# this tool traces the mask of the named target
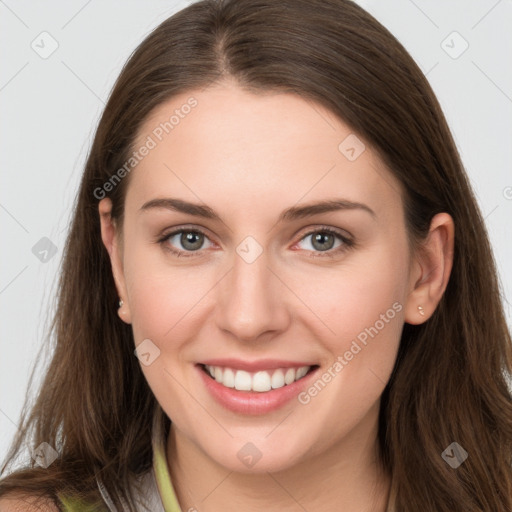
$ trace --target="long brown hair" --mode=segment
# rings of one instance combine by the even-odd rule
[[[396,512],[416,510],[439,512],[512,510],[512,401],[507,379],[512,373],[511,339],[505,321],[495,265],[485,226],[443,113],[425,77],[404,48],[383,26],[350,0],[202,0],[187,7],[160,24],[133,53],[116,82],[98,126],[82,179],[65,249],[58,294],[58,308],[51,328],[54,354],[34,405],[23,413],[20,431],[13,443],[3,470],[19,455],[23,444],[30,441],[31,447],[47,441],[60,455],[47,469],[31,467],[11,473],[0,482],[0,496],[18,488],[56,498],[57,493],[76,494],[96,503],[102,502],[94,479],[99,475],[117,505],[120,497],[129,502],[128,481],[151,467],[151,420],[157,403],[133,354],[134,344],[131,327],[119,320],[116,311],[118,299],[108,256],[100,237],[97,191],[129,160],[140,125],[156,107],[176,95],[229,77],[250,92],[273,91],[293,93],[327,107],[373,147],[403,185],[408,234],[414,247],[420,247],[435,213],[448,212],[455,222],[455,252],[451,276],[445,293],[432,317],[422,325],[405,324],[394,370],[382,397],[379,424],[379,444],[383,463],[392,476],[391,504]],[[122,224],[127,176],[108,194],[113,202],[112,217]],[[449,466],[440,455],[454,441],[470,455],[456,470]]]

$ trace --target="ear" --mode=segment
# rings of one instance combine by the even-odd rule
[[[112,204],[110,198],[105,198],[100,201],[98,206],[101,228],[101,235],[103,243],[109,254],[112,268],[113,276],[118,294],[124,305],[119,307],[118,312],[119,317],[125,322],[131,324],[131,315],[129,305],[129,300],[127,292],[123,268],[122,247],[122,237],[115,223],[111,216]]]
[[[439,213],[432,218],[429,233],[425,241],[415,255],[411,269],[409,287],[410,292],[406,302],[404,322],[415,325],[421,324],[431,317],[443,295],[448,283],[453,263],[454,243],[454,223],[452,217],[446,213]]]

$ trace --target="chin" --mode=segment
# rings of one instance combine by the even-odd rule
[[[263,439],[251,441],[234,438],[229,446],[221,446],[205,450],[206,454],[219,465],[223,466],[226,470],[238,473],[249,474],[262,474],[270,472],[273,473],[289,469],[299,462],[301,458],[305,455],[303,449],[299,450],[293,448],[293,443],[287,441],[280,443],[280,447],[275,446],[275,444]]]

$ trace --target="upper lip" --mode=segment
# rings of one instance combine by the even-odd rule
[[[227,367],[233,369],[238,369],[250,372],[282,368],[297,368],[307,366],[315,366],[315,363],[291,361],[272,359],[264,359],[252,361],[243,360],[232,358],[220,358],[216,359],[210,359],[202,361],[199,364],[211,366]]]

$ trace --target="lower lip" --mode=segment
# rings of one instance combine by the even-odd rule
[[[311,379],[316,373],[319,367],[315,368],[302,378],[295,382],[277,389],[273,389],[267,392],[241,391],[232,388],[228,388],[219,383],[208,375],[206,373],[201,365],[195,365],[207,389],[216,401],[229,410],[238,413],[249,415],[259,415],[275,411],[296,397],[304,388],[308,386]]]

